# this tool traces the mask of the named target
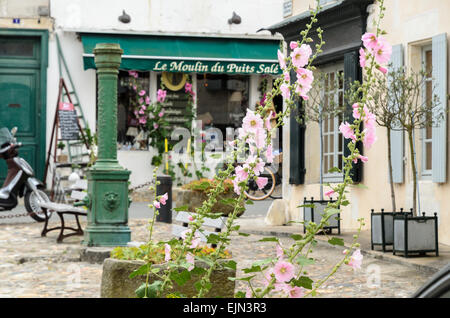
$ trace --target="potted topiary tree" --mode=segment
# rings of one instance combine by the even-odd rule
[[[67,163],[68,161],[68,157],[67,155],[62,153],[62,152],[65,148],[65,143],[61,141],[60,140],[57,146],[57,147],[59,150],[59,155],[57,155],[57,162],[62,163]]]
[[[394,215],[393,222],[393,249],[394,253],[402,252],[405,257],[412,253],[423,253],[433,251],[438,255],[437,244],[438,240],[437,231],[437,215],[426,217],[424,212],[420,217],[417,205],[418,199],[417,190],[417,168],[415,146],[415,133],[416,129],[428,129],[439,124],[443,117],[444,113],[439,107],[440,103],[438,96],[434,94],[435,86],[430,80],[431,74],[428,74],[424,71],[418,71],[410,70],[408,74],[403,67],[389,72],[388,79],[389,87],[388,92],[391,96],[392,102],[395,106],[396,112],[394,119],[394,126],[406,132],[408,140],[411,162],[411,170],[413,178],[413,189],[412,216],[407,214],[399,215]],[[427,89],[426,95],[422,92],[425,88]]]

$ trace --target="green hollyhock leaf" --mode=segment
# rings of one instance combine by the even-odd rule
[[[329,244],[334,245],[344,246],[344,240],[341,238],[334,237],[328,240],[328,242]]]
[[[179,286],[183,286],[185,283],[191,279],[191,274],[187,269],[183,271],[178,273],[179,272],[172,272],[171,276],[170,276],[172,280],[176,282]]]
[[[235,270],[236,270],[237,266],[237,264],[234,260],[230,260],[230,261],[225,262],[221,265],[223,265],[223,267],[229,268]]]
[[[312,289],[312,286],[313,280],[306,276],[302,276],[297,280],[293,280],[293,284],[298,287],[302,287],[306,289]]]
[[[292,234],[290,237],[295,240],[298,241],[298,240],[302,240],[303,238],[303,236],[299,234]]]
[[[145,264],[143,265],[134,271],[129,275],[129,278],[133,278],[140,275],[146,275],[150,269],[151,268],[151,264]]]
[[[188,205],[184,205],[176,208],[173,209],[177,212],[182,211],[186,211],[188,209]]]
[[[306,266],[311,265],[315,263],[315,260],[311,258],[308,258],[302,255],[300,255],[296,260],[297,264],[299,264],[301,266]]]

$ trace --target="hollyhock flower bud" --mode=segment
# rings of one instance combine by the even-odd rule
[[[327,196],[331,198],[331,196],[336,192],[334,190],[330,190],[326,192],[325,191],[325,196]]]
[[[381,67],[383,66],[378,66],[377,69],[384,74],[386,74],[388,72],[387,68]]]
[[[290,45],[291,50],[293,50],[298,47],[298,42],[294,41],[292,41],[291,40]]]

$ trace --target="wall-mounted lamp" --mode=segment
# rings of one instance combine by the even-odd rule
[[[238,15],[233,11],[233,14],[231,18],[229,19],[228,20],[228,24],[230,24],[230,25],[234,23],[235,24],[240,24],[241,22],[241,17]]]
[[[125,24],[130,22],[131,20],[130,14],[129,16],[125,11],[124,9],[122,15],[118,17],[118,20],[123,23],[125,23]]]

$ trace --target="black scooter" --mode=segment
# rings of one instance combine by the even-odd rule
[[[45,221],[45,217],[40,206],[39,202],[46,202],[50,201],[44,190],[43,192],[44,187],[43,183],[34,177],[34,172],[31,166],[23,158],[19,157],[17,149],[21,147],[23,143],[17,143],[14,136],[17,131],[16,127],[10,131],[6,127],[0,129],[0,158],[6,160],[8,171],[6,179],[3,185],[0,189],[0,212],[14,209],[18,204],[18,197],[25,197],[24,201],[26,209],[30,216],[35,220],[39,222]]]

